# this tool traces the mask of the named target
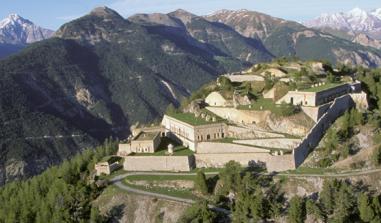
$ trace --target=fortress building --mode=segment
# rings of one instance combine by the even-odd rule
[[[119,144],[119,146],[118,155],[123,156],[133,153],[154,153],[157,149],[160,143],[161,139],[161,132],[159,131],[155,131],[151,132],[147,131],[140,131],[135,137],[127,143],[123,143]]]
[[[227,133],[227,125],[225,122],[217,121],[215,117],[210,117],[210,115],[205,115],[207,114],[203,113],[198,117],[196,117],[192,114],[168,115],[164,115],[162,123],[166,136],[176,141],[181,142],[184,146],[189,147],[192,151],[196,151],[197,145],[199,142],[208,141],[225,138]]]

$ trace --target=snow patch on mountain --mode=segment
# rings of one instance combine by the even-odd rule
[[[16,14],[11,14],[4,19],[0,21],[0,43],[13,44],[27,44],[49,38],[54,34],[53,30],[45,29],[36,25],[32,22]]]
[[[312,20],[303,23],[308,27],[321,28],[328,27],[333,29],[353,31],[372,31],[376,30],[381,29],[381,8],[370,12],[359,8],[355,8],[347,12],[341,12],[329,14],[325,13],[318,17]]]

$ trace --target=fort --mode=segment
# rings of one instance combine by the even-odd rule
[[[361,90],[361,83],[357,81],[339,81],[327,84],[323,79],[305,88],[284,91],[276,89],[276,85],[271,89],[263,90],[260,97],[242,93],[242,86],[246,87],[263,80],[269,77],[254,75],[224,75],[232,84],[227,87],[229,91],[222,91],[223,87],[217,80],[219,90],[211,91],[202,99],[197,99],[197,103],[190,103],[191,108],[180,111],[169,112],[163,116],[160,126],[155,127],[154,131],[146,128],[134,133],[127,142],[120,144],[118,155],[125,158],[123,169],[133,171],[188,171],[194,168],[211,167],[221,167],[232,159],[246,166],[253,165],[264,167],[270,172],[290,170],[299,167],[318,144],[331,124],[346,111],[354,107],[365,110],[368,106],[366,93]],[[287,79],[286,86],[290,86],[289,80],[293,79],[273,70],[277,75],[270,76],[281,82]],[[277,114],[285,113],[287,117],[277,118]]]

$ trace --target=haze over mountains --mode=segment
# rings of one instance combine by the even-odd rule
[[[377,48],[381,48],[381,8],[369,11],[364,10],[359,8],[355,8],[347,12],[341,12],[329,14],[330,13],[325,13],[321,15],[315,19],[308,21],[304,23],[307,27],[316,28],[321,30],[346,39],[365,45]]]
[[[8,40],[24,44],[35,41],[19,53],[0,61],[0,89],[2,93],[0,97],[0,142],[1,146],[0,167],[0,184],[14,179],[39,173],[48,166],[55,164],[83,149],[99,142],[110,136],[125,138],[129,132],[129,127],[137,122],[148,123],[160,117],[169,104],[179,105],[181,100],[203,85],[216,78],[220,74],[241,70],[256,63],[269,61],[277,57],[287,56],[296,57],[307,60],[314,59],[323,59],[334,63],[341,62],[373,67],[381,65],[381,52],[375,48],[363,46],[294,22],[272,17],[261,13],[244,10],[236,11],[223,10],[207,16],[198,16],[180,9],[167,14],[138,14],[126,19],[107,7],[101,7],[95,9],[86,15],[63,25],[55,33],[54,37],[42,41],[38,41],[49,37],[51,32],[40,29],[33,25],[21,25],[10,28]]]

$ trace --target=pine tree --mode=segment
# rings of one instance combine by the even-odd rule
[[[199,170],[197,173],[195,181],[195,185],[196,189],[204,195],[208,194],[208,187],[206,177],[203,171]]]
[[[267,209],[265,204],[266,200],[265,201],[264,196],[261,188],[258,186],[255,191],[254,197],[253,197],[250,208],[252,216],[253,216],[254,220],[258,221],[266,218],[267,214]]]
[[[219,176],[221,180],[223,183],[223,193],[227,193],[232,190],[235,191],[240,184],[241,180],[241,176],[242,166],[237,162],[233,161],[229,161],[226,165],[225,163],[225,167],[221,172],[220,170]]]
[[[371,221],[374,217],[374,212],[372,207],[369,201],[369,199],[367,195],[363,193],[360,193],[358,199],[358,207],[360,215],[361,220],[362,220],[365,222],[371,222]]]
[[[298,196],[294,196],[290,201],[290,206],[288,212],[288,222],[293,223],[303,223],[305,218],[305,205],[303,200],[304,199]]]
[[[325,180],[323,184],[323,187],[321,192],[320,193],[320,202],[324,208],[324,211],[326,215],[328,215],[332,213],[334,208],[334,189],[332,186],[332,182],[327,180]]]
[[[246,190],[240,190],[237,195],[235,201],[233,211],[233,222],[236,223],[245,223],[250,221],[249,214],[249,205],[250,207],[249,200],[249,196]]]
[[[306,213],[310,215],[313,215],[315,218],[323,220],[325,219],[325,217],[320,208],[313,200],[309,199],[307,199],[306,204]]]
[[[335,203],[334,218],[334,222],[340,223],[343,222],[348,222],[351,215],[353,211],[354,203],[353,191],[347,183],[342,183],[338,193],[336,196]]]

